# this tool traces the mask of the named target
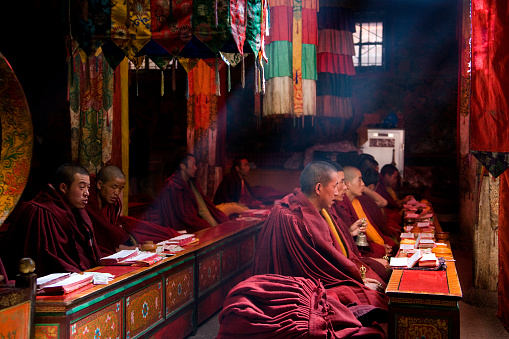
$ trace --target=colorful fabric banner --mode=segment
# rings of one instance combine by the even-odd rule
[[[317,82],[317,116],[326,117],[331,117],[347,119],[353,116],[351,100],[352,92],[350,81],[351,76],[355,75],[355,70],[352,57],[355,53],[353,43],[353,34],[355,27],[352,17],[351,9],[347,7],[347,3],[340,1],[321,1],[318,16],[318,39],[317,62],[318,81]]]
[[[270,14],[270,25],[269,36],[266,36],[266,51],[269,62],[265,64],[264,76],[267,81],[263,107],[263,116],[292,115],[299,117],[303,115],[315,116],[316,112],[316,46],[318,41],[317,26],[317,0],[277,0],[271,3]]]
[[[193,34],[191,20],[193,12],[193,0],[151,0],[151,13],[152,23],[151,27],[152,35],[152,39],[173,55],[178,55],[183,48],[191,39]]]
[[[198,169],[197,176],[197,180],[201,187],[203,192],[208,196],[213,196],[215,185],[216,143],[217,141],[217,124],[218,106],[219,98],[216,94],[216,90],[215,71],[211,68],[203,61],[199,60],[194,68],[188,73],[189,91],[189,99],[187,103],[187,134],[188,138],[187,143],[188,151],[195,154]]]
[[[71,56],[72,72],[69,85],[69,95],[71,119],[71,140],[72,160],[86,167],[90,173],[96,173],[100,167],[111,159],[113,124],[113,70],[109,66],[100,49],[92,56],[83,58],[76,48]]]

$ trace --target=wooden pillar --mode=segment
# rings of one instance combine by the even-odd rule
[[[474,241],[474,287],[477,288],[496,292],[499,272],[498,259],[498,222],[499,200],[499,179],[495,179],[490,175],[482,177],[482,184],[479,201],[479,216],[477,225],[475,226]]]

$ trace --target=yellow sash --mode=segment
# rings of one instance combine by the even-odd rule
[[[347,251],[342,239],[338,233],[336,228],[327,210],[323,209],[319,212],[324,218],[328,225],[331,231],[332,235],[336,238],[342,252],[347,258],[348,256]]]
[[[359,218],[365,218],[367,222],[367,228],[366,233],[367,237],[377,244],[384,246],[384,241],[382,237],[369,221],[369,220],[364,211],[359,201],[355,198],[352,202],[352,204]]]

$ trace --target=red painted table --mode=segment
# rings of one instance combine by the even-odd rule
[[[36,301],[35,334],[36,338],[143,338],[147,337],[164,338],[182,338],[196,330],[197,326],[221,308],[227,294],[233,286],[251,275],[257,235],[262,225],[262,221],[231,221],[196,233],[199,243],[173,257],[167,258],[149,267],[139,268],[117,277],[107,285],[99,285],[89,286],[64,296],[37,296]],[[92,270],[105,269],[101,267]]]

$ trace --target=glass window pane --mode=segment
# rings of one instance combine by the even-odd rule
[[[360,24],[356,24],[355,27],[355,32],[353,34],[353,42],[354,44],[358,44],[360,40],[360,34],[361,26]]]

